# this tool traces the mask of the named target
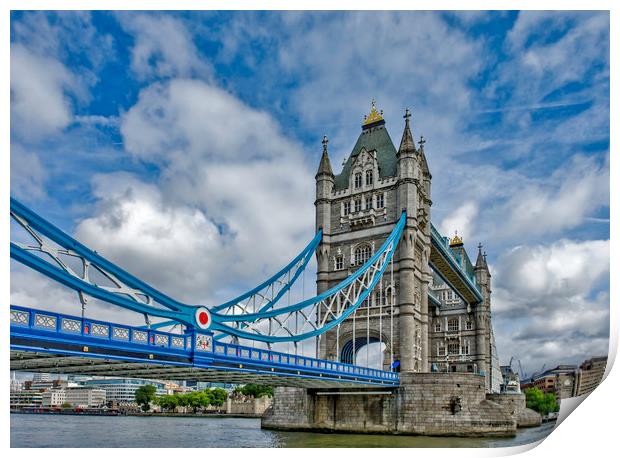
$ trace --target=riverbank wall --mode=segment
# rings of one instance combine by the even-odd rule
[[[401,386],[392,390],[363,389],[319,390],[296,388],[275,388],[273,406],[265,412],[261,424],[266,429],[419,435],[472,437],[479,436],[512,436],[516,434],[518,415],[516,405],[522,401],[525,410],[525,398],[511,398],[509,402],[500,397],[487,398],[484,377],[476,374],[446,373],[400,373]]]

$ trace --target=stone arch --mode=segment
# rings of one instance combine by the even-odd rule
[[[356,331],[355,340],[355,345],[353,345],[353,332],[350,330],[340,335],[340,342],[338,342],[338,350],[337,357],[338,361],[349,364],[353,364],[354,348],[356,356],[366,345],[378,343],[383,343],[385,346],[383,353],[382,365],[381,369],[386,370],[390,370],[391,359],[390,361],[392,342],[390,341],[389,334],[384,330],[381,334],[377,328],[371,327],[367,336],[365,327],[361,328],[360,322],[360,329]]]

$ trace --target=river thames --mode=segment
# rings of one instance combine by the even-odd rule
[[[223,447],[499,447],[523,445],[542,439],[552,431],[555,423],[548,423],[536,428],[518,430],[517,436],[512,438],[456,438],[409,436],[326,434],[270,431],[260,429],[260,419],[201,417],[117,417],[27,414],[11,414],[11,447]]]

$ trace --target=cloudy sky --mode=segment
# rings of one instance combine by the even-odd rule
[[[529,372],[560,363],[577,363],[589,356],[608,353],[609,316],[609,14],[588,12],[396,13],[105,13],[14,12],[11,16],[11,194],[83,242],[141,278],[180,300],[210,304],[229,298],[276,271],[309,241],[314,227],[314,175],[320,157],[322,136],[326,133],[336,174],[354,144],[372,97],[383,111],[394,142],[400,140],[404,107],[412,107],[414,136],[424,135],[433,181],[432,221],[445,233],[460,232],[473,258],[478,241],[484,244],[492,270],[494,325],[502,364],[515,355]],[[75,295],[12,263],[11,303],[79,313]],[[91,313],[112,320],[124,312],[100,307]]]

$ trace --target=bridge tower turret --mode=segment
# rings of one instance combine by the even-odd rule
[[[419,149],[416,148],[411,131],[410,122],[411,112],[407,109],[404,116],[405,125],[397,157],[397,208],[407,211],[407,223],[399,246],[398,257],[398,266],[400,287],[399,292],[400,357],[401,371],[428,371],[428,294],[429,284],[432,278],[428,264],[430,252],[430,176],[423,149],[424,141],[422,137]]]
[[[387,370],[394,366],[403,371],[428,371],[427,295],[430,278],[428,263],[430,252],[430,176],[423,149],[423,140],[417,148],[411,131],[409,110],[405,115],[405,126],[399,150],[395,146],[386,128],[383,112],[377,109],[374,100],[369,114],[364,117],[360,134],[340,173],[334,176],[329,165],[326,143],[317,178],[316,225],[324,230],[324,238],[317,255],[318,263],[317,292],[321,293],[350,276],[374,254],[392,230],[403,210],[407,210],[408,222],[393,263],[375,289],[358,310],[339,325],[319,337],[319,357],[350,363],[362,363],[368,354],[359,350],[368,344],[380,342],[385,345],[380,367]]]
[[[316,197],[315,201],[316,215],[316,231],[323,230],[323,238],[316,252],[317,258],[317,293],[319,294],[325,291],[329,288],[328,275],[329,249],[330,245],[331,227],[330,221],[331,215],[331,202],[330,198],[334,187],[334,176],[329,158],[328,147],[328,137],[324,136],[322,142],[323,150],[318,170],[315,177],[316,185]]]
[[[486,259],[486,255],[482,250],[483,246],[479,243],[477,258],[474,269],[475,278],[483,297],[483,302],[476,307],[475,319],[476,321],[476,335],[477,363],[480,370],[485,371],[491,371],[493,367],[492,354],[492,341],[491,334],[492,330],[491,323],[491,276]],[[492,387],[492,374],[488,374],[486,378],[487,386],[487,390],[490,391]]]

